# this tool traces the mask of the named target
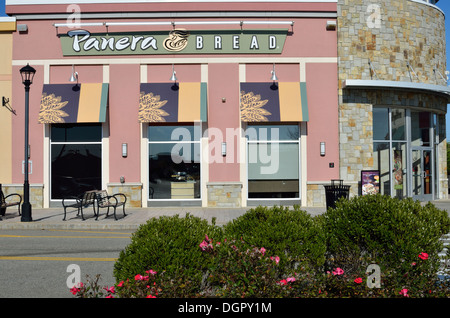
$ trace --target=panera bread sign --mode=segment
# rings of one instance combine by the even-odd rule
[[[281,54],[283,49],[288,30],[284,29],[256,30],[244,30],[188,31],[181,29],[175,29],[170,31],[119,33],[91,33],[85,30],[72,30],[60,36],[61,43],[64,56],[93,55],[143,55],[166,54]]]

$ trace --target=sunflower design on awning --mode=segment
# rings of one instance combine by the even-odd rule
[[[165,100],[161,101],[161,97],[152,93],[145,94],[145,92],[140,92],[139,116],[139,122],[164,122],[166,121],[164,117],[169,115],[165,110],[161,109],[169,100]]]
[[[242,121],[251,122],[257,122],[268,121],[267,116],[271,115],[271,113],[262,107],[267,104],[268,100],[261,100],[261,95],[257,94],[256,95],[252,92],[245,93],[247,92],[241,90],[241,105],[240,103],[241,119]]]
[[[240,104],[241,120],[245,122],[296,122],[309,121],[306,91],[306,83],[300,82],[280,82],[276,83],[270,82],[245,82],[240,84],[241,91],[240,94]]]
[[[140,88],[140,99],[138,115],[139,122],[183,122],[206,121],[207,98],[206,97],[207,88],[206,83],[194,82],[188,83],[141,83]]]
[[[77,85],[71,84],[45,84],[43,88],[40,107],[38,122],[43,124],[62,123],[94,123],[105,122],[106,118],[109,84],[105,83],[82,83]]]
[[[55,94],[49,94],[43,93],[41,100],[41,105],[38,122],[41,123],[64,123],[65,121],[63,117],[67,117],[69,116],[63,109],[68,103],[68,101],[61,102],[62,96],[55,96]]]

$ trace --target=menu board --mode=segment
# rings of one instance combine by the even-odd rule
[[[378,194],[380,190],[380,172],[377,170],[364,170],[366,171],[361,171],[361,177],[362,195],[374,194]]]

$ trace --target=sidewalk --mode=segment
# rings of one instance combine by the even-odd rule
[[[178,215],[183,218],[187,213],[193,216],[199,217],[206,220],[211,223],[213,217],[216,217],[216,224],[222,225],[242,215],[253,207],[239,208],[213,208],[191,207],[162,207],[140,208],[129,208],[125,211],[127,215],[123,217],[122,208],[117,209],[117,216],[118,220],[115,220],[111,208],[108,218],[105,218],[106,214],[106,209],[101,209],[99,218],[96,222],[91,206],[82,212],[85,218],[84,222],[79,215],[78,217],[76,209],[67,209],[66,221],[63,221],[64,213],[63,208],[32,209],[32,222],[21,222],[21,217],[17,214],[17,209],[14,207],[8,209],[5,216],[0,221],[0,229],[90,229],[135,230],[142,224],[144,224],[151,218],[157,218],[161,216],[171,216]],[[325,212],[326,208],[316,207],[312,208],[302,208],[313,215],[319,214]]]
[[[106,209],[101,209],[99,219],[96,221],[91,207],[83,211],[85,220],[83,221],[75,209],[67,211],[66,221],[62,220],[64,216],[64,208],[32,209],[32,222],[21,222],[21,218],[17,212],[17,208],[8,208],[6,215],[0,221],[0,229],[60,229],[67,230],[71,229],[98,230],[118,230],[122,229],[127,230],[137,230],[141,224],[145,224],[150,218],[157,218],[161,216],[173,216],[178,214],[180,217],[184,217],[187,213],[211,222],[214,216],[216,219],[216,224],[222,225],[242,215],[253,207],[239,208],[213,208],[191,207],[162,207],[140,208],[130,208],[126,209],[127,216],[123,217],[122,209],[117,209],[117,215],[118,219],[116,222],[111,209],[108,218],[105,218],[106,214]],[[437,208],[445,210],[450,213],[450,200],[437,200],[432,202]],[[326,210],[326,207],[303,207],[302,209],[313,215],[323,214]]]

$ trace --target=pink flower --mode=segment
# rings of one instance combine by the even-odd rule
[[[74,287],[71,288],[70,291],[73,295],[76,295],[80,290],[80,289],[74,286]]]
[[[152,275],[158,274],[157,273],[157,272],[151,269],[145,272]]]
[[[357,278],[353,281],[357,284],[361,284],[362,282],[362,278],[360,277]]]
[[[423,260],[427,260],[428,258],[428,254],[423,252],[419,254],[418,257]]]
[[[122,282],[118,282],[120,283],[116,286],[121,287],[124,285],[124,281],[120,281]]]
[[[264,256],[266,251],[266,250],[263,246],[260,250],[260,251]]]
[[[408,293],[408,289],[403,289],[398,293],[401,295],[405,297],[409,297],[410,296],[406,293]]]
[[[340,268],[339,267],[335,269],[336,270],[332,272],[334,276],[335,275],[341,275],[345,272]]]
[[[204,241],[202,241],[199,246],[203,251],[206,250],[206,249],[208,245],[208,243]]]
[[[284,279],[278,282],[280,283],[278,284],[283,285],[287,285],[287,280]]]
[[[275,261],[276,263],[277,264],[278,264],[280,260],[281,259],[277,256],[273,257],[270,257],[270,259]]]
[[[412,266],[416,266],[416,262],[412,262],[411,265]]]
[[[145,298],[157,298],[157,297],[150,294]]]
[[[205,240],[200,243],[199,247],[200,247],[202,251],[204,251],[208,249],[213,249],[212,241],[206,234],[205,236]]]
[[[84,286],[82,282],[79,283],[73,286],[70,290],[70,292],[74,295],[76,295],[80,290],[81,292],[81,288]]]
[[[293,277],[289,277],[285,280],[287,280],[287,282],[294,282],[296,279]]]
[[[144,276],[140,274],[138,274],[135,276],[135,280],[138,281],[145,281],[149,279],[149,276]]]
[[[111,288],[105,287],[104,288],[105,290],[110,293],[114,294],[115,293],[115,289],[114,286],[109,287]]]

